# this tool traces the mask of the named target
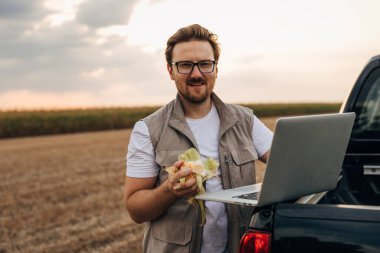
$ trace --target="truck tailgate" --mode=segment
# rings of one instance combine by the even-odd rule
[[[274,219],[273,252],[312,252],[344,252],[348,253],[355,252],[380,252],[380,207],[370,206],[336,205],[324,205],[278,204],[276,210]]]

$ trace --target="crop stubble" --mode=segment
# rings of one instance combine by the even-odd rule
[[[125,157],[131,129],[121,130],[14,139],[0,140],[0,253],[20,252],[24,253],[97,252],[108,253],[131,252],[141,252],[142,237],[144,225],[133,223],[125,210],[123,200],[123,191],[125,175]],[[257,179],[261,181],[264,165],[259,162],[257,170]],[[274,118],[263,118],[264,123],[273,129]]]

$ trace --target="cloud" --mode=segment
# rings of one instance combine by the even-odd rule
[[[0,47],[6,50],[0,50],[0,73],[2,77],[0,81],[0,92],[16,89],[27,89],[33,91],[66,92],[71,90],[75,91],[104,89],[109,83],[121,83],[127,80],[133,85],[137,85],[141,90],[146,88],[146,84],[160,76],[165,71],[164,54],[160,51],[145,53],[141,47],[128,45],[124,36],[111,33],[100,35],[94,30],[88,29],[82,24],[73,20],[65,22],[58,26],[51,26],[47,23],[39,22],[38,29],[32,29],[30,25],[26,23],[13,31],[15,35],[0,41]],[[102,69],[101,74],[92,71]],[[90,73],[94,78],[88,78]],[[5,27],[1,31],[8,31]]]
[[[97,28],[121,24],[127,24],[129,19],[132,14],[134,6],[138,3],[138,0],[127,0],[129,1],[121,0],[98,0],[94,1],[87,1],[79,6],[79,10],[77,15],[78,21],[92,28]]]
[[[1,0],[0,3],[0,20],[11,19],[19,19],[23,20],[28,19],[33,19],[40,18],[47,14],[49,12],[48,11],[42,8],[43,1],[33,0],[34,1],[14,0]]]
[[[259,101],[340,99],[346,86],[351,85],[368,59],[379,51],[378,38],[376,33],[377,7],[373,1],[353,4],[332,4],[326,0],[315,4],[317,8],[311,9],[301,1],[293,1],[285,9],[272,1],[264,4],[260,1],[239,1],[232,12],[230,4],[218,5],[218,15],[210,15],[207,10],[215,6],[214,2],[199,0],[189,3],[167,0],[0,0],[0,108],[22,105],[31,100],[30,106],[41,105],[43,100],[49,108],[55,104],[64,106],[101,105],[155,104],[167,102],[175,96],[176,90],[166,71],[164,48],[167,38],[179,27],[193,23],[201,23],[220,36],[222,48],[216,92],[228,101]],[[232,13],[233,19],[226,21],[225,16]],[[318,91],[330,89],[328,96]],[[338,6],[344,6],[341,13],[336,11]],[[180,8],[188,11],[178,12]],[[352,16],[357,10],[359,15]]]

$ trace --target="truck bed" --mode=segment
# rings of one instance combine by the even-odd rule
[[[308,252],[379,252],[380,246],[380,207],[372,206],[340,205],[335,205],[319,204],[315,205],[293,204],[278,204],[274,215],[273,252],[279,253],[288,252],[305,252],[306,248]]]

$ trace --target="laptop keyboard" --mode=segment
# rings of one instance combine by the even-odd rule
[[[232,197],[234,198],[238,198],[247,199],[254,200],[258,200],[259,196],[259,193],[261,192],[254,192],[246,194],[235,196]]]

